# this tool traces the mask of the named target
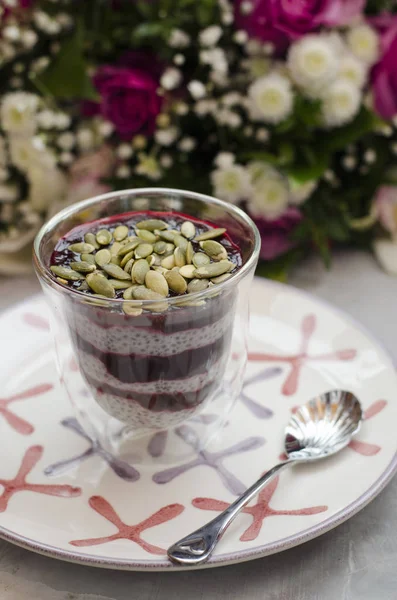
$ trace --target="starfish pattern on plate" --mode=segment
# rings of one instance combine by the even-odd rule
[[[245,390],[249,385],[267,380],[280,374],[283,370],[279,367],[267,367],[256,374],[246,379],[244,382],[241,394],[240,399],[251,412],[256,417],[260,419],[266,419],[273,416],[273,411],[260,404],[248,395]]]
[[[14,494],[24,491],[32,492],[65,498],[70,498],[80,496],[82,491],[81,488],[68,485],[59,485],[37,484],[27,482],[26,479],[41,458],[44,450],[42,446],[36,445],[27,449],[22,460],[16,476],[12,479],[0,479],[0,485],[4,488],[0,496],[0,512],[4,512],[7,508],[9,501]]]
[[[176,429],[176,433],[189,445],[197,452],[197,457],[190,461],[184,464],[169,468],[154,474],[153,479],[154,483],[163,484],[168,483],[177,477],[198,466],[206,466],[214,470],[219,476],[226,488],[234,494],[240,495],[247,487],[232,473],[224,467],[223,460],[228,457],[245,452],[260,448],[264,445],[265,441],[263,437],[250,437],[230,447],[218,452],[210,452],[206,450],[200,450],[199,438],[196,432],[190,427],[186,425],[182,425]]]
[[[137,481],[140,477],[140,473],[132,466],[126,462],[114,456],[103,448],[98,441],[93,441],[74,417],[70,417],[61,421],[62,425],[73,431],[78,435],[83,438],[89,443],[89,447],[81,454],[49,465],[43,472],[49,476],[56,476],[77,466],[92,456],[98,456],[108,464],[115,474],[126,481],[132,482]]]
[[[168,437],[168,431],[163,430],[157,432],[152,435],[149,441],[147,448],[148,453],[153,457],[161,457],[164,453]],[[191,422],[194,422],[204,424],[208,424],[212,423],[217,419],[216,415],[209,414],[205,415],[198,415],[191,418]]]
[[[364,456],[372,456],[376,454],[381,450],[381,446],[362,441],[354,439],[349,443],[348,447],[355,451]],[[364,411],[364,419],[366,420],[370,419],[374,417],[385,408],[387,404],[387,400],[379,400],[371,404],[368,409]]]
[[[53,385],[49,383],[44,383],[35,386],[24,391],[7,398],[0,398],[0,414],[12,429],[23,435],[28,435],[32,434],[34,430],[34,426],[30,423],[17,415],[7,407],[14,402],[24,400],[41,395],[50,390],[53,389]]]
[[[250,361],[285,363],[290,364],[290,369],[282,387],[282,394],[288,396],[295,394],[298,388],[301,371],[304,364],[313,361],[346,361],[353,360],[356,356],[358,352],[354,349],[345,349],[326,354],[314,355],[309,354],[309,350],[310,341],[316,329],[316,315],[310,314],[304,317],[301,323],[301,341],[299,349],[296,354],[287,355],[256,352],[252,352],[247,355]]]
[[[177,503],[165,506],[147,518],[135,525],[129,525],[123,522],[109,502],[103,496],[92,496],[89,500],[89,504],[92,509],[103,517],[117,528],[117,532],[111,535],[101,537],[76,540],[69,542],[72,546],[81,547],[90,546],[103,544],[114,540],[127,539],[137,544],[143,549],[151,554],[164,555],[167,551],[145,541],[141,536],[142,532],[150,528],[160,525],[169,521],[180,515],[184,511],[184,506]]]
[[[239,539],[243,542],[255,540],[260,533],[265,518],[273,516],[304,516],[316,514],[324,512],[329,508],[324,505],[291,510],[278,510],[271,507],[270,503],[278,485],[279,477],[276,477],[259,493],[257,503],[254,505],[247,506],[241,511],[252,516],[253,522],[244,532]],[[202,510],[208,510],[221,512],[229,507],[229,503],[214,499],[198,497],[192,501],[193,506]]]

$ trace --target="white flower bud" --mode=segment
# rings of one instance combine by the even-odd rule
[[[198,99],[203,98],[206,94],[206,89],[203,83],[197,80],[192,80],[187,86],[188,89],[190,93],[193,97],[194,99]]]
[[[127,159],[131,157],[133,153],[133,149],[132,148],[129,144],[126,143],[120,144],[117,149],[117,156],[122,159]]]
[[[81,150],[86,152],[90,150],[94,147],[95,143],[95,136],[92,130],[88,128],[82,128],[78,130],[76,136],[78,145]]]
[[[169,46],[173,48],[183,48],[187,47],[190,43],[190,37],[183,31],[179,29],[172,29],[170,37],[168,41]]]
[[[218,25],[211,25],[199,33],[199,41],[202,46],[215,46],[218,42],[222,35],[222,28]]]
[[[122,165],[117,169],[116,174],[116,176],[123,179],[128,178],[131,174],[131,169],[127,166],[129,165]]]
[[[178,87],[182,80],[182,75],[179,69],[172,67],[168,67],[165,71],[161,77],[160,83],[163,88],[167,90],[172,90]]]
[[[76,140],[74,134],[70,132],[66,132],[59,135],[57,141],[57,145],[62,149],[66,151],[68,151],[72,149],[75,145]]]

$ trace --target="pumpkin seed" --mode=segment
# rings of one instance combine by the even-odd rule
[[[195,269],[194,265],[185,265],[179,269],[179,273],[184,277],[189,279],[193,279],[195,276]]]
[[[78,242],[80,243],[75,243],[70,245],[68,249],[76,253],[88,253],[86,254],[92,253],[95,249],[94,245],[88,243],[82,242]]]
[[[175,248],[175,245],[172,243],[166,243],[165,255],[168,255],[173,253]]]
[[[139,230],[137,234],[140,239],[146,242],[153,244],[158,240],[157,236],[155,235],[150,231],[142,229],[143,230]]]
[[[104,278],[107,279],[108,279],[108,276],[106,272],[105,274],[105,272],[101,270],[97,270],[95,273],[99,276]]]
[[[123,267],[126,272],[126,273],[131,274],[132,267],[134,263],[134,259],[132,258],[126,263],[127,264]]]
[[[89,289],[89,287],[86,281],[85,279],[77,289],[77,291],[88,291]]]
[[[154,265],[153,270],[160,273],[164,275],[169,272],[169,270],[161,266],[155,266]]]
[[[182,267],[186,265],[186,261],[185,254],[181,248],[177,247],[174,252],[174,256],[175,264],[178,267]]]
[[[116,290],[124,289],[128,289],[131,285],[131,281],[129,277],[128,281],[124,281],[116,279],[110,279],[108,280],[113,286]]]
[[[213,263],[202,266],[198,268],[194,271],[194,277],[201,279],[206,278],[210,278],[219,276],[225,273],[229,270],[231,264],[234,264],[227,261]]]
[[[84,278],[83,275],[75,271],[70,268],[58,265],[54,265],[49,268],[53,274],[65,280],[70,281],[77,281]]]
[[[198,268],[205,265],[210,263],[211,262],[209,256],[202,252],[199,252],[194,254],[193,259],[192,261],[196,268]]]
[[[136,224],[136,228],[150,231],[159,230],[163,230],[168,228],[168,224],[165,222],[161,220],[157,219],[146,219],[148,220],[143,220],[141,221]]]
[[[123,256],[127,254],[131,251],[136,249],[141,242],[141,240],[140,239],[136,237],[135,239],[130,241],[119,249],[118,254],[118,256]]]
[[[175,258],[173,254],[171,255],[170,255],[161,260],[161,266],[167,269],[172,269],[175,265]]]
[[[116,264],[114,265],[120,266],[120,261],[121,263],[120,257],[116,256],[112,256],[110,262],[112,264]]]
[[[157,254],[153,253],[152,256],[154,257],[154,261],[152,266],[160,266],[161,264],[162,256],[161,256]]]
[[[127,273],[119,266],[109,263],[110,264],[105,264],[103,267],[104,271],[113,278],[130,281],[130,275]]]
[[[117,241],[112,244],[112,245],[109,249],[112,256],[117,255],[119,251],[123,246],[124,245]]]
[[[67,285],[68,283],[68,281],[60,277],[56,277],[56,279],[59,283],[63,285]]]
[[[195,278],[190,281],[187,287],[187,289],[188,293],[192,293],[199,292],[204,290],[208,288],[209,283],[209,279],[199,279]]]
[[[233,271],[236,266],[235,263],[232,262],[228,260],[221,260],[220,263],[227,263],[228,265],[228,272]]]
[[[123,312],[129,316],[140,316],[143,312],[142,308],[139,307],[131,304],[131,303],[127,302],[123,303]]]
[[[180,230],[182,235],[187,239],[191,239],[195,237],[196,230],[194,225],[193,223],[189,221],[185,221],[182,225]]]
[[[108,230],[104,229],[97,231],[96,238],[98,244],[103,245],[109,245],[113,238],[112,233]]]
[[[135,299],[140,300],[154,300],[152,301],[159,300],[164,300],[164,296],[148,288],[143,285],[136,287],[133,291],[133,295]]]
[[[153,247],[154,247],[154,251],[158,254],[164,254],[164,253],[166,250],[166,242],[162,241],[159,241],[155,243]]]
[[[228,256],[225,247],[220,244],[220,243],[213,240],[207,240],[199,243],[201,248],[203,249],[206,254],[216,261],[227,259]]]
[[[140,284],[144,284],[146,274],[150,269],[149,265],[145,259],[139,259],[133,264],[131,272],[131,278],[133,282]]]
[[[95,264],[95,256],[92,254],[86,253],[82,253],[81,256],[81,260],[85,262],[87,262],[91,264]]]
[[[229,272],[225,273],[224,274],[217,277],[212,278],[211,281],[212,283],[219,284],[225,281],[231,277],[232,276],[231,273],[227,273]]]
[[[153,247],[152,244],[146,243],[140,243],[135,250],[135,257],[138,258],[145,258],[150,255],[153,251]]]
[[[118,225],[113,232],[113,236],[116,241],[119,242],[126,238],[128,235],[128,231],[129,233],[128,227],[124,225]]]
[[[96,273],[92,273],[87,275],[86,280],[89,286],[95,293],[99,294],[108,298],[115,298],[115,290],[111,283],[105,278]]]
[[[174,237],[179,234],[179,232],[175,230],[169,230],[163,231],[157,230],[154,232],[161,237],[161,238],[167,242],[173,242]]]
[[[180,247],[185,253],[186,251],[188,242],[187,241],[183,236],[178,233],[178,234],[174,236],[173,242],[175,246]]]
[[[133,285],[124,290],[123,294],[123,298],[126,300],[132,300],[133,298],[133,292],[136,287],[138,287],[135,285]]]
[[[96,267],[92,264],[84,261],[76,261],[78,262],[74,262],[70,263],[70,267],[75,271],[77,271],[83,273],[89,273],[95,271]]]
[[[187,284],[185,280],[178,272],[174,271],[167,271],[164,276],[168,284],[169,288],[173,291],[178,294],[182,294],[186,292],[187,288]]]
[[[133,258],[134,253],[135,252],[131,251],[124,255],[120,263],[120,266],[123,268],[131,258]]]
[[[134,235],[130,236],[124,240],[123,239],[123,243],[128,243],[132,242],[137,241],[140,243],[141,240],[140,239],[137,235]]]
[[[99,249],[99,245],[96,240],[96,238],[94,234],[90,232],[89,232],[84,235],[84,241],[89,244],[93,246],[94,246],[95,249]]]
[[[218,237],[222,236],[226,231],[226,229],[224,228],[215,228],[204,232],[200,234],[194,238],[194,241],[201,242],[199,241],[211,240]]]
[[[160,272],[150,270],[146,274],[145,279],[145,283],[148,288],[153,291],[159,294],[160,296],[167,297],[169,292],[169,287],[166,279]]]
[[[192,264],[192,262],[194,254],[194,250],[193,246],[191,242],[188,242],[186,250],[186,263],[188,264]]]
[[[98,251],[97,251],[95,255],[95,260],[97,264],[101,267],[102,267],[107,264],[110,263],[112,256],[109,250],[107,249],[102,249]]]

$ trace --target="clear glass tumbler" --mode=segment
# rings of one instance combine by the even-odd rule
[[[211,197],[187,191],[157,188],[149,188],[114,192],[89,199],[64,209],[42,227],[34,242],[34,265],[51,310],[51,326],[60,378],[74,408],[76,417],[86,432],[106,450],[128,456],[127,443],[146,435],[177,427],[187,420],[201,429],[197,432],[196,450],[205,447],[210,439],[221,430],[226,418],[240,393],[247,356],[248,308],[249,290],[258,258],[260,243],[257,228],[247,214],[234,206]],[[182,305],[180,297],[166,298],[159,311],[153,310],[153,301],[143,301],[100,298],[81,293],[58,283],[49,269],[51,257],[58,240],[79,224],[133,212],[177,212],[226,228],[231,239],[240,249],[244,265],[233,276],[224,282],[188,296]],[[176,449],[169,454],[173,460],[179,456],[180,451]],[[140,315],[133,314],[138,305],[144,309]],[[145,310],[147,304],[152,310]]]

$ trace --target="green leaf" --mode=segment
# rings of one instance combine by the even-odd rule
[[[307,126],[312,127],[318,125],[321,121],[321,116],[322,100],[309,100],[302,97],[298,97],[295,104],[295,110],[296,118],[302,123]]]
[[[378,117],[367,109],[363,107],[355,119],[346,126],[337,128],[323,136],[322,146],[331,152],[344,149],[348,145],[356,141],[374,130],[379,121]]]
[[[37,77],[38,86],[49,94],[56,98],[71,99],[82,99],[96,101],[99,97],[87,73],[87,66],[85,60],[83,49],[84,39],[84,31],[81,22],[76,25],[74,33],[63,42],[60,51],[54,58],[47,69]]]
[[[291,143],[287,142],[281,142],[277,150],[274,154],[269,152],[263,151],[257,151],[244,153],[241,155],[241,159],[252,160],[250,159],[257,160],[276,166],[282,167],[290,164],[294,161],[295,155],[294,147]]]
[[[286,169],[288,176],[292,181],[293,185],[297,185],[298,186],[313,180],[316,180],[320,178],[328,167],[329,161],[328,156],[318,154],[317,159],[313,164],[307,165],[295,165]]]
[[[142,23],[135,28],[131,35],[132,41],[136,43],[149,38],[162,36],[164,33],[164,26],[159,22],[148,22],[146,23]]]

